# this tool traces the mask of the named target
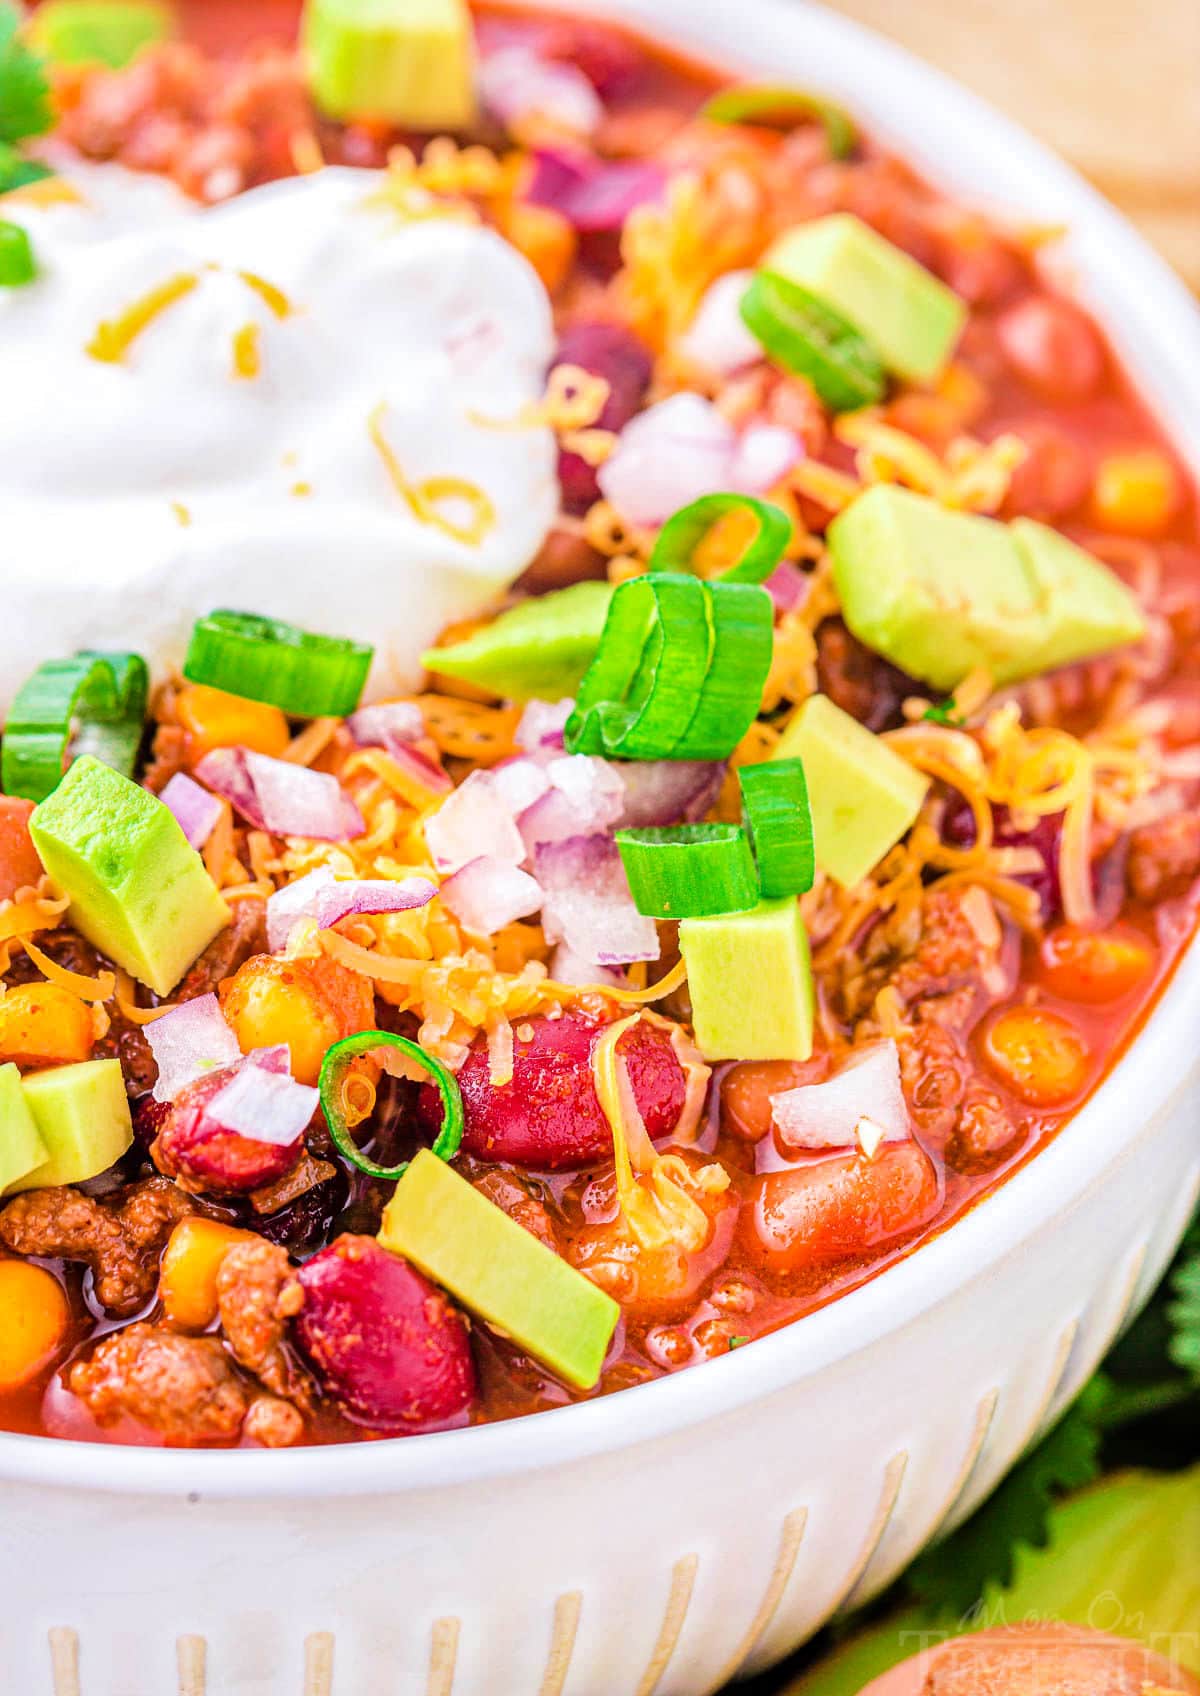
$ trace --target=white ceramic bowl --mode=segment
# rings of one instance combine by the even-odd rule
[[[6,1696],[201,1696],[697,1696],[782,1656],[844,1604],[883,1586],[931,1535],[967,1512],[1083,1383],[1122,1323],[1152,1289],[1193,1207],[1200,1182],[1200,949],[1193,947],[1141,1038],[1088,1106],[1045,1152],[947,1232],[858,1292],[738,1354],[600,1402],[468,1432],[310,1452],[173,1454],[0,1437],[0,1685]],[[1181,286],[1120,219],[1066,168],[964,91],[859,28],[793,0],[598,0],[586,10],[631,20],[727,66],[829,91],[944,187],[1004,214],[1072,227],[1064,258],[1178,443],[1200,446],[1200,318]]]

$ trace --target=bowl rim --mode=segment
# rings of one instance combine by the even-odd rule
[[[0,1432],[0,1482],[149,1496],[269,1499],[430,1491],[561,1466],[672,1435],[784,1390],[912,1324],[959,1288],[984,1276],[1064,1209],[1077,1205],[1109,1164],[1129,1153],[1141,1128],[1183,1091],[1192,1069],[1194,1007],[1200,1003],[1200,936],[1190,942],[1142,1030],[1087,1102],[1048,1145],[960,1219],[860,1287],[739,1352],[619,1393],[509,1421],[423,1436],[280,1451],[186,1451],[123,1447]],[[1181,281],[1119,214],[1052,152],[955,81],[860,25],[803,0],[689,0],[577,0],[574,13],[626,23],[648,39],[735,70],[806,79],[863,114],[865,125],[943,189],[991,212],[1070,224],[1055,270],[1064,268],[1103,326],[1178,452],[1200,442],[1200,313]],[[556,10],[553,0],[504,0],[510,10]]]

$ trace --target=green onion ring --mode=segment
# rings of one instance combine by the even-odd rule
[[[694,556],[712,530],[727,516],[736,511],[749,512],[757,521],[757,532],[739,559],[730,568],[706,581],[726,583],[762,583],[775,570],[792,536],[792,522],[778,506],[743,494],[717,493],[699,498],[674,514],[661,529],[649,560],[649,572],[695,572]]]
[[[0,754],[0,781],[6,794],[40,802],[57,787],[75,724],[79,720],[79,748],[132,778],[144,730],[150,677],[145,660],[135,653],[81,651],[71,658],[45,662],[19,690],[7,717]]]
[[[382,1167],[361,1153],[350,1134],[341,1100],[341,1087],[352,1059],[382,1047],[394,1047],[425,1068],[440,1094],[444,1112],[442,1125],[431,1150],[441,1160],[451,1161],[461,1145],[464,1127],[464,1112],[461,1092],[453,1074],[441,1062],[416,1043],[393,1033],[368,1029],[332,1044],[323,1059],[318,1084],[322,1107],[332,1140],[341,1157],[368,1176],[388,1180],[399,1179],[408,1168],[408,1160],[395,1167]]]
[[[835,159],[845,159],[852,154],[857,143],[857,128],[854,121],[843,108],[821,96],[790,88],[761,85],[746,85],[725,90],[710,98],[698,115],[705,121],[721,124],[742,124],[776,128],[789,128],[803,120],[814,119],[824,126],[830,154]]]
[[[756,274],[739,303],[742,319],[773,362],[810,382],[822,403],[834,412],[854,410],[880,401],[886,393],[886,378],[882,362],[873,346],[848,320],[808,290],[781,275],[762,270]]]
[[[762,896],[769,899],[803,894],[812,887],[815,871],[812,818],[803,766],[799,759],[778,759],[741,767],[738,773],[742,796],[744,824],[757,861]]]
[[[638,912],[651,917],[678,920],[748,910],[759,903],[759,883],[747,833],[741,826],[723,823],[660,828],[630,828],[617,831],[616,840]]]
[[[349,640],[305,632],[287,623],[254,614],[221,608],[195,623],[182,672],[187,680],[275,706],[293,717],[348,717],[358,706],[374,652],[372,647]]]
[[[717,582],[703,585],[708,597],[712,633],[711,660],[685,730],[670,752],[670,758],[714,760],[728,758],[760,712],[763,691],[771,665],[774,639],[774,608],[768,591],[756,584]]]

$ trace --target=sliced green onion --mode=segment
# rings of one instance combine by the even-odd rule
[[[666,757],[686,729],[710,663],[711,637],[705,585],[691,575],[662,573],[634,578],[619,586],[612,599],[597,654],[580,685],[575,708],[564,731],[568,752],[646,759]]]
[[[68,748],[78,722],[78,748],[132,778],[144,730],[150,676],[145,661],[137,654],[82,651],[72,658],[45,662],[19,690],[9,712],[0,749],[0,781],[6,794],[40,802],[58,786],[63,774]]]
[[[759,584],[769,577],[781,559],[792,535],[792,522],[779,507],[743,494],[717,493],[696,500],[673,515],[662,528],[649,559],[649,572],[696,572],[695,556],[707,537],[731,513],[746,512],[756,520],[756,533],[734,565],[708,581]]]
[[[36,278],[36,268],[31,241],[25,228],[9,221],[0,221],[0,287],[15,287],[27,284]]]
[[[775,128],[790,128],[806,119],[814,119],[823,124],[830,153],[834,159],[844,159],[852,153],[857,143],[857,129],[854,121],[844,109],[823,97],[795,89],[762,85],[748,85],[724,90],[710,99],[698,114],[702,119],[718,124],[744,124]]]
[[[388,1180],[399,1179],[408,1168],[407,1160],[394,1167],[384,1167],[372,1161],[359,1150],[348,1128],[341,1089],[352,1061],[359,1056],[384,1047],[395,1048],[426,1070],[439,1093],[444,1108],[442,1126],[432,1146],[432,1153],[448,1163],[458,1151],[463,1137],[464,1115],[461,1091],[452,1073],[441,1062],[416,1043],[394,1033],[368,1029],[333,1044],[324,1057],[318,1082],[322,1107],[332,1141],[342,1157],[368,1176]]]
[[[772,360],[789,372],[807,379],[825,405],[835,412],[852,410],[880,401],[887,390],[883,364],[873,346],[846,318],[803,287],[778,274],[764,271],[756,274],[741,301],[740,310],[744,322]]]
[[[358,707],[374,648],[345,639],[309,633],[283,622],[249,613],[220,609],[196,622],[182,671],[187,679],[274,706],[295,717],[349,716]]]
[[[669,754],[674,759],[718,760],[729,756],[758,716],[773,654],[774,610],[770,595],[759,585],[720,582],[704,585],[708,595],[713,633],[711,661],[686,729]]]
[[[815,870],[812,820],[803,765],[799,759],[780,759],[741,767],[738,774],[742,795],[744,823],[756,858],[762,895],[767,898],[778,898],[805,893],[812,887]]]
[[[635,905],[641,914],[664,919],[703,917],[750,909],[758,903],[759,887],[748,835],[740,825],[718,823],[662,828],[621,829],[615,835]]]

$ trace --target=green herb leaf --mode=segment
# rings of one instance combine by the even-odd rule
[[[957,713],[955,700],[952,696],[939,703],[931,704],[922,715],[923,721],[959,728],[964,722]]]
[[[26,46],[19,36],[21,15],[13,4],[0,3],[0,142],[12,144],[48,131],[53,123],[49,83],[42,60]]]
[[[1099,1415],[1108,1394],[1107,1380],[1098,1376],[1053,1430],[1013,1470],[990,1499],[956,1532],[921,1556],[908,1573],[910,1588],[934,1615],[964,1616],[979,1602],[990,1584],[1009,1585],[1014,1577],[1016,1552],[1020,1547],[1045,1548],[1050,1510],[1061,1492],[1081,1488],[1101,1476]]]

